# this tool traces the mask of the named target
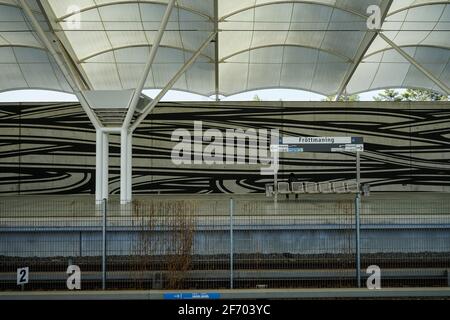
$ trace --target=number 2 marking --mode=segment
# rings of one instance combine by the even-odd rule
[[[25,276],[26,276],[26,272],[25,270],[21,270],[20,273],[21,276],[19,281],[21,282],[25,282],[26,281]]]

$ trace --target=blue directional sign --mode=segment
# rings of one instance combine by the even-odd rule
[[[220,299],[220,294],[218,293],[164,293],[162,297],[166,300],[187,300],[202,299],[206,299],[215,300]]]
[[[322,152],[326,153],[331,152],[360,152],[364,151],[364,144],[363,137],[281,137],[278,145],[271,145],[271,152],[290,152],[294,153],[303,152]]]
[[[296,146],[288,146],[288,152],[295,152],[293,153],[299,152],[303,152],[303,148]]]

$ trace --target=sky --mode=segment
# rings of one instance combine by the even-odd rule
[[[324,96],[309,92],[297,90],[285,89],[269,89],[261,90],[251,91],[227,97],[221,97],[221,101],[252,101],[256,95],[263,101],[320,101],[324,99]],[[0,102],[77,102],[75,95],[65,93],[43,90],[17,90],[0,93]],[[170,90],[161,101],[214,101],[214,98],[210,98],[199,95],[178,91]],[[377,95],[379,90],[360,94],[361,101],[372,101],[373,97]],[[159,90],[144,90],[144,93],[152,98],[158,94]]]

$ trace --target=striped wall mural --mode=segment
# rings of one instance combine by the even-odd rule
[[[253,129],[279,128],[281,136],[364,136],[366,150],[362,155],[362,180],[371,184],[373,191],[450,191],[450,106],[449,102],[412,104],[408,103],[328,103],[308,102],[240,103],[162,103],[135,132],[133,140],[133,193],[236,193],[263,192],[265,184],[272,181],[272,177],[260,175],[260,164],[192,164],[174,165],[171,160],[171,150],[178,142],[171,140],[172,132],[179,127],[193,131],[194,121],[202,121],[203,129],[217,129],[223,131],[230,128]],[[65,103],[61,104],[0,104],[0,195],[28,194],[85,194],[94,193],[95,181],[95,131],[78,104]],[[280,178],[287,177],[292,171],[300,181],[332,181],[352,179],[355,175],[355,159],[353,154],[341,153],[300,153],[282,155]],[[119,136],[110,136],[110,193],[119,194]]]

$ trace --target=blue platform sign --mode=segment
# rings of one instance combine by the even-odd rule
[[[300,147],[294,146],[289,146],[288,148],[288,152],[298,153],[299,152],[303,152],[304,149]]]
[[[364,152],[364,141],[363,137],[280,137],[278,145],[271,145],[270,148],[271,152],[283,153],[286,152],[292,153],[309,152]]]
[[[218,293],[164,293],[162,297],[166,300],[189,300],[202,299],[206,299],[215,300],[220,299],[220,294]]]

